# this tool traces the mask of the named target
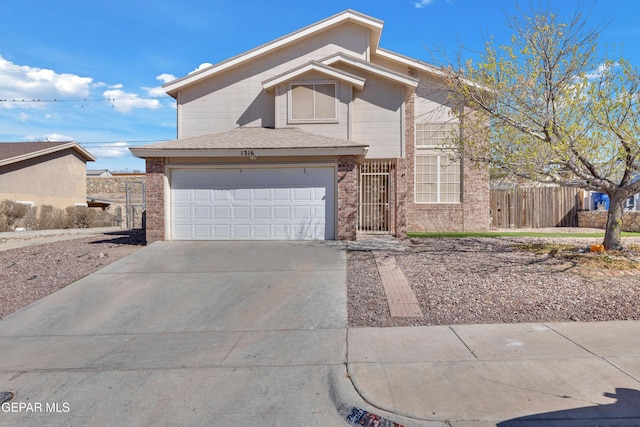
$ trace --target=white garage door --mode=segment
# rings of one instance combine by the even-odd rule
[[[171,194],[172,236],[174,240],[238,240],[334,240],[334,168],[295,168],[263,169],[229,169],[173,170],[171,176]]]

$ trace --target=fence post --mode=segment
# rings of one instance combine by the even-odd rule
[[[508,199],[509,219],[509,226],[510,230],[515,228],[514,218],[515,220],[515,215],[513,199],[513,191],[508,192]]]

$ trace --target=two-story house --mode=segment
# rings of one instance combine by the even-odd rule
[[[131,148],[134,155],[146,159],[147,187],[147,240],[246,239],[355,239],[358,231],[402,235],[407,231],[455,231],[486,230],[489,226],[489,184],[487,172],[453,156],[440,148],[454,133],[464,131],[451,103],[439,68],[378,47],[384,22],[351,10],[347,10],[249,51],[165,84],[164,90],[177,100],[177,140]]]

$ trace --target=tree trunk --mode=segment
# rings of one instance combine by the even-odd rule
[[[624,207],[625,199],[614,194],[613,196],[610,196],[610,206],[608,212],[605,235],[604,241],[603,243],[606,250],[618,250],[622,249],[621,239],[622,225],[622,216]]]

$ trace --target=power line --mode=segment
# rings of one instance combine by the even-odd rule
[[[173,138],[168,138],[166,139],[162,139],[140,140],[128,140],[106,141],[88,141],[86,142],[76,141],[79,145],[83,146],[87,146],[95,148],[98,147],[119,147],[115,144],[120,144],[124,143],[133,146],[140,144],[149,143],[163,142],[171,140]]]
[[[58,99],[56,98],[52,99],[26,98],[4,97],[0,96],[0,103],[73,103],[102,102],[127,102],[141,100],[161,100],[162,98],[147,97],[121,98],[113,97],[97,99],[92,98],[72,99]]]

